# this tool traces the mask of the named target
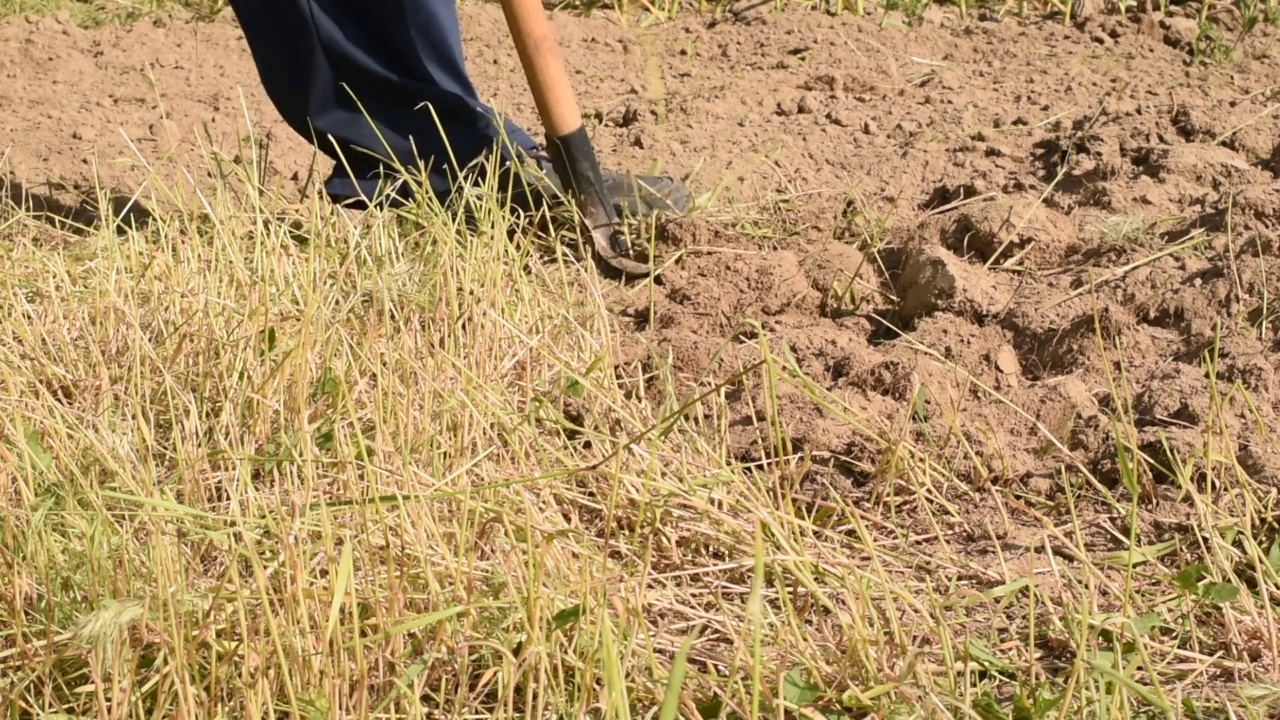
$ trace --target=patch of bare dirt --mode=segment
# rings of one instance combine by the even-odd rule
[[[811,193],[791,204],[808,226],[764,240],[707,222],[687,221],[671,228],[671,247],[695,248],[670,273],[652,310],[624,310],[643,338],[634,348],[669,348],[691,384],[721,379],[759,355],[748,318],[765,330],[775,348],[785,345],[806,375],[868,423],[861,427],[804,393],[788,390],[776,407],[797,449],[877,463],[865,440],[868,430],[938,449],[960,476],[992,480],[1043,477],[1065,462],[1117,482],[1111,415],[1131,421],[1158,481],[1205,448],[1204,427],[1227,433],[1241,459],[1274,452],[1275,376],[1280,363],[1270,299],[1280,286],[1271,267],[1280,228],[1280,187],[1273,168],[1279,124],[1271,78],[1280,61],[1265,40],[1245,42],[1233,67],[1189,66],[1177,16],[1151,27],[1146,19],[1089,19],[1078,28],[1012,22],[969,22],[935,15],[910,32],[882,31],[868,23],[786,16],[689,30],[720,52],[694,53],[703,68],[666,85],[673,97],[699,86],[710,97],[687,121],[728,127],[740,154],[716,150],[725,140],[687,132],[682,147],[731,175],[734,192],[753,201],[770,193]],[[745,461],[767,455],[762,399],[744,391],[729,439]],[[760,157],[765,147],[779,148],[765,168],[733,176],[730,164]],[[843,47],[810,70],[803,49]],[[750,59],[733,51],[744,36],[763,49]],[[1251,461],[1257,479],[1274,483],[1269,464]],[[671,132],[680,132],[679,114],[670,114]]]

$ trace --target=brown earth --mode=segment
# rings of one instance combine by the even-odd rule
[[[1118,476],[1109,413],[1126,414],[1137,428],[1136,445],[1165,465],[1164,441],[1183,459],[1203,447],[1206,424],[1225,429],[1245,470],[1262,482],[1279,480],[1274,437],[1280,356],[1275,320],[1280,272],[1274,265],[1280,228],[1280,48],[1266,31],[1244,41],[1231,64],[1201,67],[1187,62],[1196,25],[1176,9],[1169,17],[1087,18],[1077,26],[978,15],[966,22],[935,8],[908,29],[810,12],[695,18],[639,31],[600,17],[554,19],[585,106],[602,123],[593,130],[602,158],[631,169],[659,161],[706,190],[722,182],[721,206],[737,203],[733,220],[690,219],[670,228],[662,249],[681,249],[650,307],[646,290],[619,290],[615,300],[628,358],[643,363],[650,349],[672,354],[683,380],[706,385],[760,354],[746,320],[759,322],[775,348],[785,342],[800,368],[865,426],[860,431],[800,390],[780,389],[778,412],[795,449],[842,459],[864,477],[884,456],[866,437],[903,437],[940,450],[940,461],[971,480],[1043,479],[1064,462],[1114,483]],[[249,55],[230,17],[209,25],[171,19],[87,32],[55,19],[12,18],[0,23],[0,130],[9,143],[6,172],[19,184],[100,182],[127,195],[138,187],[143,158],[189,195],[193,184],[178,169],[210,144],[231,157],[248,116],[260,137],[271,137],[270,178],[292,189],[309,179],[311,150],[282,124],[259,88]],[[461,9],[470,64],[481,93],[529,127],[537,120],[496,5],[467,5]],[[744,460],[761,458],[759,390],[737,384],[729,440]],[[729,339],[719,367],[707,364]],[[1202,357],[1215,352],[1212,380]]]

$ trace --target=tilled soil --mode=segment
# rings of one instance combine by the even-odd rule
[[[1045,478],[1064,463],[1114,483],[1119,474],[1111,414],[1130,418],[1157,482],[1204,445],[1207,425],[1224,434],[1242,468],[1258,481],[1276,481],[1277,312],[1280,209],[1280,49],[1272,32],[1252,35],[1220,66],[1189,63],[1197,25],[1177,7],[1167,16],[1087,17],[1076,25],[930,10],[908,28],[809,12],[691,17],[641,30],[621,27],[608,19],[554,18],[602,157],[620,167],[693,173],[699,191],[719,185],[721,207],[736,207],[731,223],[695,218],[671,226],[661,248],[681,251],[655,293],[619,291],[615,303],[629,359],[670,353],[684,381],[712,383],[758,353],[748,319],[789,348],[801,370],[867,425],[860,429],[806,392],[783,388],[776,409],[796,448],[871,468],[881,453],[868,436],[904,436],[935,449],[953,473],[971,479]],[[168,19],[88,32],[55,19],[13,18],[0,22],[0,98],[8,177],[20,184],[100,182],[126,195],[137,188],[142,158],[189,188],[208,179],[176,170],[212,146],[231,156],[248,117],[258,137],[271,137],[270,178],[292,188],[311,178],[311,149],[284,127],[259,87],[249,54],[230,15],[209,25]],[[482,94],[530,128],[538,124],[497,6],[467,4],[461,10],[470,65]],[[746,384],[729,428],[731,445],[744,461],[762,457],[760,404]]]

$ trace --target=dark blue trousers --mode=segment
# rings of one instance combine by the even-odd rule
[[[511,157],[500,137],[526,153],[537,146],[528,134],[480,102],[465,68],[455,0],[230,0],[268,96],[287,124],[337,163],[324,188],[337,201],[373,196],[380,178],[393,168],[369,156],[370,152],[385,160],[393,158],[409,170],[425,170],[430,189],[441,198],[448,194],[458,176],[458,169],[499,146]]]

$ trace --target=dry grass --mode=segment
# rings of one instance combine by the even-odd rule
[[[1276,496],[1220,453],[1223,429],[1205,423],[1205,452],[1170,472],[1168,505],[1144,502],[1148,463],[1124,443],[1132,418],[1114,417],[1123,487],[1110,491],[1068,465],[1049,488],[972,487],[952,476],[924,449],[866,431],[884,461],[865,475],[872,492],[862,506],[796,455],[763,468],[733,464],[725,447],[723,393],[682,396],[664,373],[642,378],[614,363],[613,328],[596,274],[510,238],[510,219],[478,192],[474,228],[437,206],[360,217],[318,203],[295,205],[248,181],[255,168],[240,167],[241,177],[200,194],[154,181],[143,201],[155,212],[146,228],[107,222],[58,230],[31,208],[7,207],[0,216],[0,500],[0,700],[10,718],[497,717],[700,718],[1264,718],[1276,713],[1280,547],[1275,538]],[[814,386],[762,332],[756,362],[739,373],[758,382],[793,385],[858,426],[859,413]],[[1101,532],[1126,538],[1130,552],[1100,554],[1089,538]],[[1143,545],[1141,529],[1162,521],[1175,528],[1168,543]],[[966,521],[975,506],[991,510],[984,528]],[[764,441],[786,450],[785,427]]]

